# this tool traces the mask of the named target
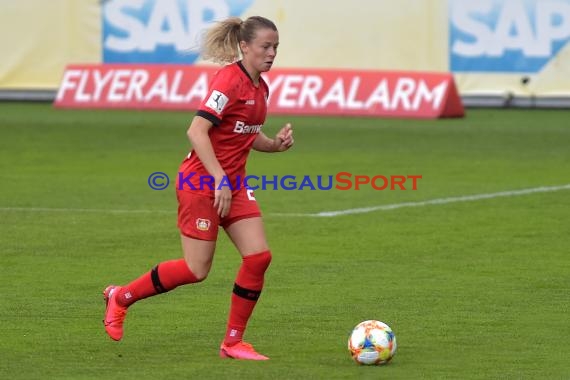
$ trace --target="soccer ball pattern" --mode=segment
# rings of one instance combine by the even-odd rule
[[[365,365],[381,365],[386,364],[392,359],[395,354],[397,346],[395,335],[389,326],[382,322],[374,320],[369,320],[359,323],[353,330],[348,341],[348,348],[352,357],[358,364]]]

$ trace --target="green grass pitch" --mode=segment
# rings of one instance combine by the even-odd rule
[[[113,342],[104,334],[102,289],[109,283],[127,283],[159,262],[181,257],[173,185],[163,191],[152,191],[146,183],[150,173],[161,170],[173,178],[189,148],[185,132],[193,112],[78,111],[57,110],[46,104],[4,103],[0,105],[0,321],[0,379],[353,379],[568,379],[570,350],[570,189],[376,211],[325,218],[280,215],[314,213],[537,188],[570,185],[570,110],[468,110],[464,119],[430,121],[362,118],[269,117],[264,129],[271,136],[287,121],[294,123],[296,146],[286,154],[251,153],[248,172],[257,175],[333,175],[341,171],[365,175],[423,175],[416,190],[377,191],[367,186],[361,190],[297,191],[273,190],[257,191],[274,259],[267,274],[265,288],[245,337],[272,360],[265,362],[221,361],[217,351],[224,332],[232,285],[240,258],[222,232],[211,273],[206,281],[137,303],[129,310],[123,342]],[[345,346],[352,327],[366,318],[388,322],[397,336],[399,349],[392,363],[383,367],[361,367],[352,362]]]

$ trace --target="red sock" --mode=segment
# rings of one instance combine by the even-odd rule
[[[117,295],[117,303],[122,306],[127,307],[139,300],[161,293],[167,292],[181,285],[198,282],[197,278],[190,270],[184,258],[160,263],[151,270],[125,286],[121,288],[121,290]]]
[[[241,341],[249,319],[260,295],[263,286],[264,278],[264,274],[271,261],[271,254],[269,250],[264,252],[244,257],[235,282],[233,292],[231,298],[231,305],[226,335],[223,343],[227,345],[232,345]]]

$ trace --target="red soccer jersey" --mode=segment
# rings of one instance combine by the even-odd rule
[[[269,89],[265,81],[261,77],[257,88],[241,62],[237,62],[226,66],[217,72],[210,83],[208,96],[201,103],[197,115],[206,118],[215,125],[209,130],[209,135],[216,157],[226,174],[234,192],[244,185],[246,161],[254,141],[257,137],[265,121],[267,110],[267,101],[269,94]],[[177,190],[196,191],[213,196],[213,191],[208,184],[209,174],[193,150],[182,163],[177,183]]]

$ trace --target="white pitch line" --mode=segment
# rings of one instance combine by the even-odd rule
[[[382,205],[370,207],[346,209],[344,210],[317,212],[319,213],[283,213],[271,214],[272,216],[291,217],[333,217],[345,215],[369,213],[376,211],[385,211],[408,207],[418,207],[430,205],[438,205],[462,202],[467,202],[504,197],[511,197],[537,193],[554,192],[564,190],[570,190],[570,184],[557,186],[543,187],[492,193],[468,195],[455,197],[441,198],[423,201],[413,202],[408,202]]]
[[[554,192],[564,190],[570,190],[570,184],[565,185],[533,188],[493,193],[468,195],[455,197],[441,198],[423,201],[413,202],[407,202],[382,205],[370,207],[356,208],[333,211],[326,211],[315,213],[272,213],[268,216],[285,217],[333,217],[345,215],[368,213],[376,211],[385,211],[408,207],[418,207],[432,205],[438,205],[462,202],[467,202],[504,197],[511,197],[537,193]],[[175,210],[124,209],[96,209],[74,208],[16,207],[0,207],[0,212],[6,211],[21,212],[72,212],[95,213],[138,214],[150,214],[154,213],[165,214],[175,214]]]

